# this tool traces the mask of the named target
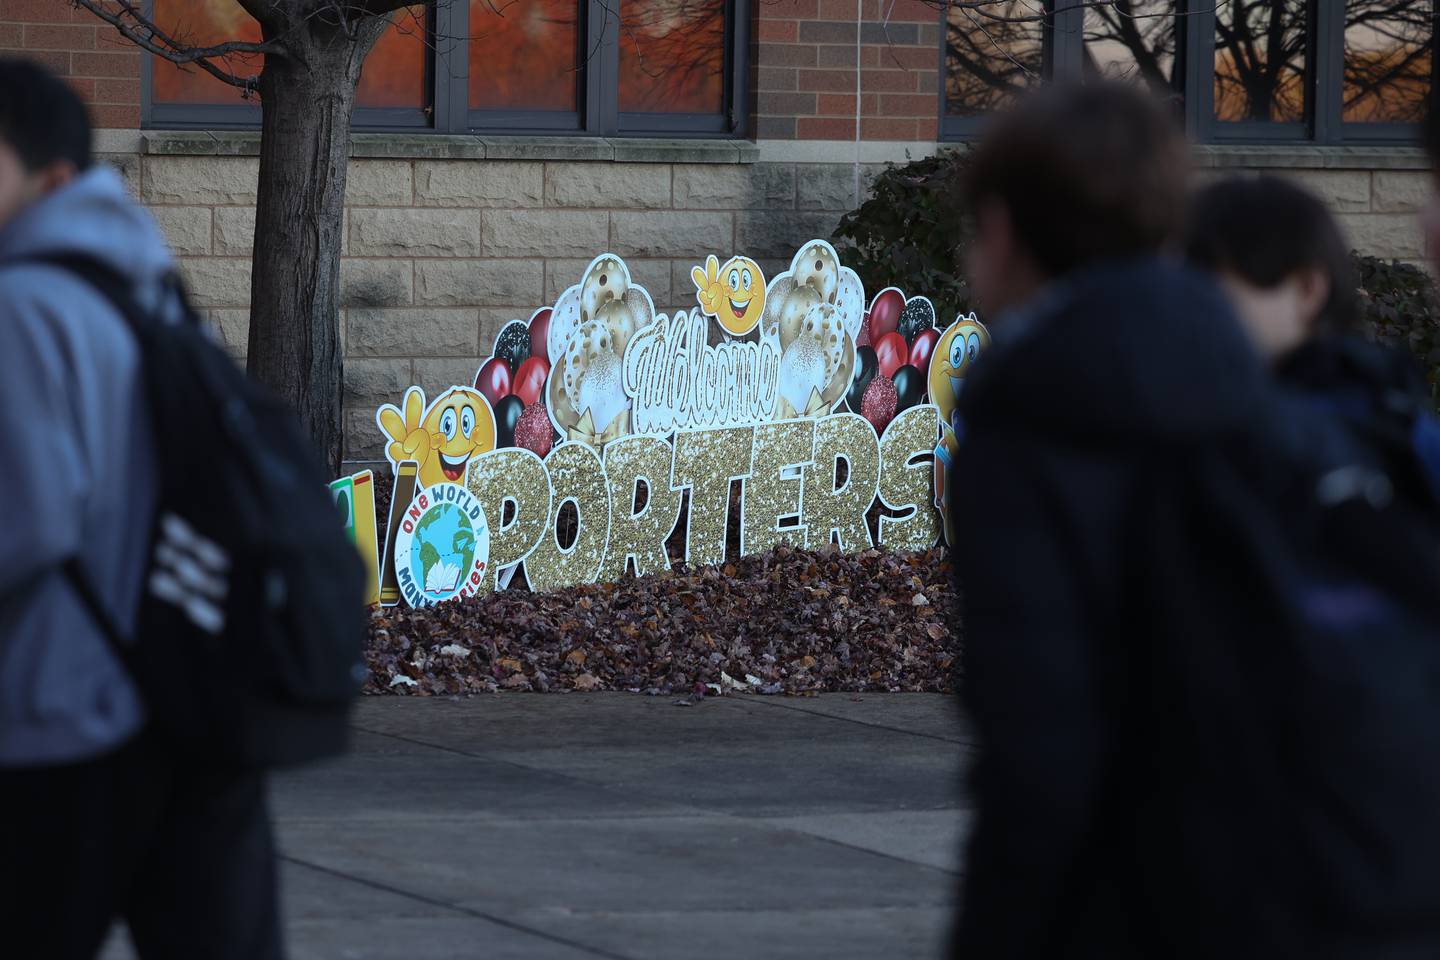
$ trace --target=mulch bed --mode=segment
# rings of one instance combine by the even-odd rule
[[[833,547],[812,552],[783,548],[723,564],[539,594],[513,589],[416,610],[401,607],[373,613],[366,657],[370,673],[365,692],[419,695],[457,695],[502,690],[620,690],[657,695],[682,695],[689,699],[727,693],[804,694],[825,691],[951,691],[957,650],[954,592],[942,551],[897,554],[878,549],[847,556]]]

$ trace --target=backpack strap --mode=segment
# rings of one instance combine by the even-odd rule
[[[63,563],[62,570],[68,582],[115,655],[124,663],[129,663],[129,651],[118,624],[105,608],[89,577],[82,567],[77,557],[72,556]]]

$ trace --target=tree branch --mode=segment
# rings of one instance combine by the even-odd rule
[[[254,89],[257,79],[253,76],[242,77],[211,62],[217,59],[222,61],[235,54],[262,54],[279,51],[282,46],[274,41],[254,42],[231,41],[208,47],[196,47],[185,43],[161,29],[129,0],[110,0],[118,10],[113,12],[103,0],[71,0],[74,5],[87,11],[112,26],[125,38],[141,48],[178,65],[195,65],[220,80],[249,92]]]

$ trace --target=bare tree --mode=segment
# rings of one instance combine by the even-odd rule
[[[235,0],[260,26],[262,39],[201,46],[167,31],[144,13],[140,0],[68,0],[109,24],[143,50],[181,66],[194,67],[259,98],[262,123],[248,358],[249,372],[296,408],[322,454],[337,466],[340,458],[342,363],[339,341],[339,257],[351,122],[362,64],[393,18],[449,0]],[[995,107],[1039,79],[1054,17],[1046,0],[926,0],[946,14],[946,54],[957,68],[947,71],[948,97],[975,114]],[[1217,0],[1217,44],[1227,53],[1219,87],[1234,84],[1249,116],[1271,116],[1292,94],[1294,64],[1303,62],[1304,30],[1295,26],[1307,0]],[[718,44],[699,43],[695,35],[724,35],[714,0],[671,0],[647,5],[620,22],[621,43],[631,47],[633,77],[666,77],[672,88],[650,97],[652,103],[702,90],[720,67]],[[1362,0],[1346,4],[1346,24],[1394,42],[1372,56],[1347,58],[1346,105],[1357,109],[1394,89],[1397,77],[1429,76],[1433,41],[1428,18],[1431,0]],[[1166,0],[1079,0],[1068,7],[1085,11],[1090,39],[1117,44],[1130,54],[1136,72],[1155,88],[1176,88],[1175,4]],[[522,0],[490,0],[497,15]],[[604,4],[606,15],[619,17],[620,3]],[[671,21],[686,29],[663,29]]]
[[[1227,120],[1300,120],[1304,119],[1308,48],[1312,38],[1307,26],[1307,0],[1215,0],[1215,100],[1217,117]],[[1382,119],[1413,123],[1423,118],[1434,50],[1434,0],[1349,0],[1344,6],[1344,73],[1343,109],[1347,119]],[[1113,5],[1097,6],[1085,13],[1086,71],[1103,72],[1092,51],[1108,46],[1122,51],[1128,74],[1160,91],[1177,91],[1183,64],[1177,49],[1183,19],[1175,0],[1114,0]]]
[[[338,467],[341,451],[342,358],[339,339],[339,274],[343,205],[357,86],[366,56],[394,19],[408,16],[422,33],[421,11],[449,0],[235,0],[261,26],[260,42],[233,40],[204,47],[166,29],[145,13],[141,0],[69,0],[114,27],[126,39],[154,55],[181,66],[198,69],[259,99],[262,121],[248,349],[248,373],[293,405],[327,462]],[[666,74],[668,84],[694,87],[721,68],[723,53],[717,42],[702,50],[690,33],[697,25],[723,38],[723,21],[716,19],[714,0],[677,0],[651,6],[651,14],[624,24],[625,43],[657,45],[638,69],[641,76]],[[490,0],[490,11],[498,16],[524,0]],[[661,29],[672,20],[687,30]],[[615,16],[615,2],[604,6],[607,16]]]
[[[1380,119],[1395,122],[1421,122],[1427,108],[1427,94],[1433,76],[1435,15],[1433,0],[1364,0],[1346,5],[1347,50],[1345,59],[1343,108],[1346,118],[1359,120]]]
[[[406,0],[236,0],[261,27],[261,42],[233,41],[201,48],[167,32],[144,13],[138,0],[71,0],[112,26],[142,49],[177,64],[194,67],[259,98],[262,118],[247,366],[250,374],[293,405],[327,463],[337,467],[340,461],[342,364],[339,336],[339,258],[351,123],[363,61],[399,9],[418,5]],[[255,74],[253,64],[263,54],[263,67]]]
[[[1198,10],[1215,13],[1215,99],[1217,116],[1226,120],[1303,120],[1311,36],[1307,24],[1309,0],[1209,0],[1203,5],[1166,0],[1103,0],[1069,5],[1083,8],[1084,75],[1131,78],[1166,96],[1177,96],[1184,67],[1181,40],[1184,22]],[[1344,6],[1345,50],[1343,107],[1346,118],[1414,122],[1422,118],[1433,64],[1434,0],[1348,0]],[[1042,76],[1044,51],[1056,28],[1056,4],[1038,0],[933,0],[946,9],[947,96],[963,113],[981,113],[1004,102]]]

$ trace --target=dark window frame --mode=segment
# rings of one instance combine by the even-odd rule
[[[1073,23],[1082,10],[1066,9],[1079,0],[1049,0],[1052,23],[1043,27],[1041,76],[1043,82],[1063,75],[1061,64],[1067,64],[1076,54],[1072,51]],[[948,51],[947,46],[948,24],[948,6],[940,9],[939,73],[938,90],[939,119],[938,132],[940,141],[961,141],[977,139],[983,132],[987,121],[984,115],[952,115],[948,113]]]
[[[576,0],[580,6],[583,68],[577,71],[577,111],[513,110],[472,110],[469,103],[468,0],[453,0],[427,9],[434,36],[454,38],[436,42],[426,60],[426,84],[429,102],[423,109],[357,107],[352,128],[358,132],[412,132],[454,135],[549,135],[595,137],[740,138],[748,135],[749,45],[754,0],[725,0],[724,102],[721,113],[711,114],[619,112],[619,25],[613,0]],[[141,128],[151,129],[254,130],[260,125],[259,104],[186,104],[154,102],[154,56],[144,56],[141,71]],[[145,0],[145,12],[151,15],[154,0]]]
[[[1296,123],[1226,122],[1214,120],[1215,19],[1216,7],[1212,0],[1176,0],[1178,23],[1177,55],[1182,45],[1186,55],[1183,76],[1185,130],[1195,141],[1208,144],[1340,146],[1369,145],[1411,146],[1421,141],[1421,124],[1344,122],[1343,118],[1344,34],[1345,13],[1343,3],[1332,0],[1310,0],[1307,12],[1307,99],[1305,120]],[[1051,41],[1046,44],[1045,78],[1078,79],[1083,58],[1083,0],[1056,0],[1051,23],[1045,27]],[[983,130],[986,118],[946,116],[946,15],[941,9],[938,98],[940,140],[947,141],[974,140]],[[1440,74],[1440,54],[1432,42],[1432,84]],[[1440,2],[1432,13],[1432,29],[1440,25]]]

